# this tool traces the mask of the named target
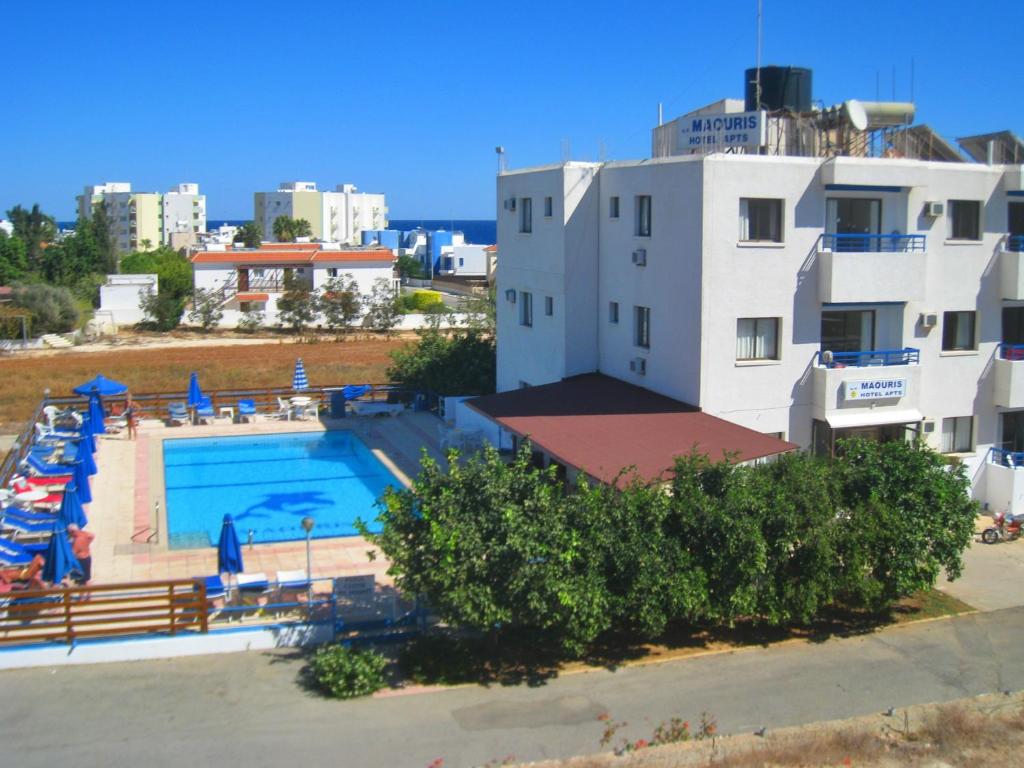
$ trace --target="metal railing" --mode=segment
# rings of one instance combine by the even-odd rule
[[[817,353],[817,362],[819,366],[827,368],[888,366],[910,365],[919,363],[920,350],[916,348],[905,348],[893,350],[869,350],[849,352],[836,352],[824,350]]]
[[[998,349],[998,357],[1001,359],[1015,361],[1024,360],[1024,344],[1013,344],[1004,342],[999,344]]]
[[[822,249],[838,252],[924,252],[926,248],[926,236],[919,234],[865,234],[843,233],[824,233],[820,240]]]
[[[1024,235],[1009,235],[1006,239],[1006,243],[1005,247],[1007,251],[1020,252],[1024,252]]]
[[[1012,451],[1007,449],[992,447],[989,451],[989,459],[990,463],[997,464],[1014,469],[1019,469],[1024,468],[1024,451]]]

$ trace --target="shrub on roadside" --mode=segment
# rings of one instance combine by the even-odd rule
[[[323,646],[317,650],[310,664],[310,673],[317,686],[325,693],[336,698],[350,698],[372,694],[386,686],[385,670],[387,666],[387,660],[379,653],[371,649],[361,650],[337,644]]]

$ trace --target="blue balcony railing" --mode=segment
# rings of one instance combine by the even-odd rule
[[[1024,344],[1013,344],[1004,342],[999,345],[998,350],[998,355],[1000,359],[1016,361],[1024,361]]]
[[[896,350],[870,350],[851,352],[832,352],[825,350],[819,352],[817,357],[818,365],[827,368],[886,366],[893,366],[919,364],[920,350],[915,348],[905,348]]]
[[[826,233],[821,236],[821,248],[838,252],[924,252],[926,248],[926,236],[919,234],[862,234],[840,233]]]
[[[997,464],[1015,469],[1024,468],[1024,452],[1015,451],[994,447],[990,449],[989,456],[991,463]]]
[[[1011,235],[1007,237],[1006,244],[1006,250],[1016,252],[1024,252],[1024,235]]]

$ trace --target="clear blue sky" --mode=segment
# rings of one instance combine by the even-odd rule
[[[494,218],[495,145],[503,144],[511,167],[559,161],[566,139],[574,159],[597,159],[602,142],[609,160],[646,157],[659,100],[669,118],[724,96],[742,97],[743,70],[755,63],[755,0],[646,3],[603,2],[325,2],[80,2],[9,3],[3,8],[6,118],[0,125],[0,209],[37,202],[60,219],[73,219],[74,198],[85,184],[129,180],[137,190],[163,190],[180,181],[197,181],[207,196],[209,218],[250,218],[253,191],[274,189],[280,180],[315,180],[325,189],[343,181],[387,195],[392,218]],[[883,100],[891,97],[894,66],[897,99],[909,99],[912,58],[919,118],[948,138],[1002,129],[1024,133],[1024,80],[1020,63],[1024,0],[864,0],[840,6],[821,1],[765,0],[764,62],[812,67],[815,98],[830,104],[849,98],[874,99],[879,75]]]

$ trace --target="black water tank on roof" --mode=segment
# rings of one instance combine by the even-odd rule
[[[747,69],[745,73],[745,111],[754,111],[760,108],[770,111],[787,110],[794,112],[809,112],[811,108],[812,88],[812,71],[808,68],[785,66],[762,66],[760,72],[761,104],[758,108],[756,94],[756,68]]]

